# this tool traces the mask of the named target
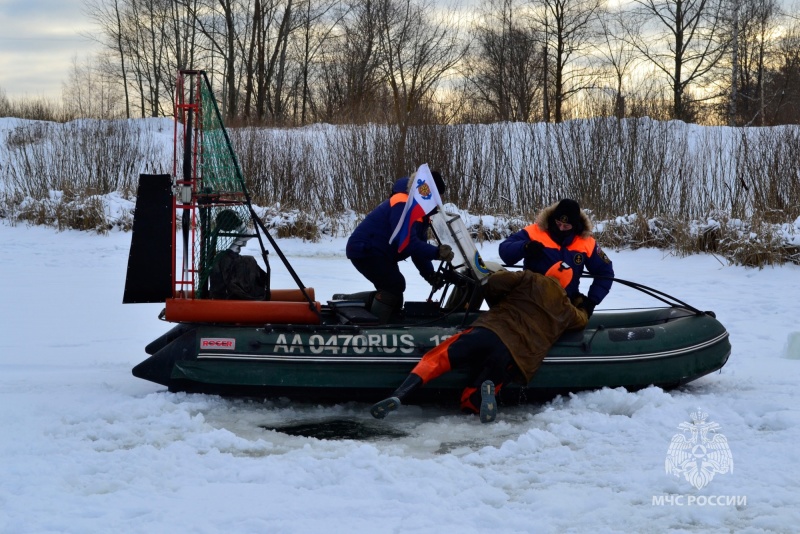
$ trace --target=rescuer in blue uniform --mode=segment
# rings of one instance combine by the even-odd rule
[[[564,199],[545,208],[538,214],[534,223],[510,236],[499,245],[499,255],[505,264],[512,265],[523,259],[523,268],[546,275],[552,269],[559,269],[562,261],[571,268],[572,277],[565,289],[570,299],[586,299],[587,303],[583,304],[590,317],[596,307],[607,295],[611,287],[614,274],[612,262],[591,235],[592,225],[590,220],[574,199]],[[585,267],[590,274],[595,276],[585,297],[579,292],[580,277]]]
[[[409,176],[395,181],[391,197],[380,204],[358,225],[348,240],[346,248],[346,255],[356,269],[375,285],[376,292],[368,302],[368,307],[381,323],[387,323],[394,311],[399,310],[402,306],[406,282],[397,263],[410,257],[422,277],[435,287],[439,283],[431,261],[436,260],[451,261],[454,257],[451,247],[445,244],[437,246],[427,242],[430,220],[428,216],[414,222],[412,228],[409,243],[402,252],[398,252],[398,243],[389,241],[402,216],[409,193]],[[431,171],[432,177],[441,196],[445,193],[445,185],[440,173],[436,171]]]

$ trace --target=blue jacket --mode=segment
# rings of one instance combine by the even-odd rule
[[[438,247],[427,242],[428,230],[430,223],[428,216],[413,224],[410,241],[401,254],[397,252],[398,243],[389,243],[389,239],[400,221],[408,196],[408,176],[396,181],[393,187],[393,195],[370,212],[356,228],[348,240],[346,248],[346,255],[348,259],[364,258],[382,256],[391,261],[398,262],[410,257],[421,274],[433,273],[432,261],[438,256]]]
[[[570,232],[559,243],[546,231],[548,218],[555,205],[542,211],[537,218],[535,223],[511,235],[499,245],[499,255],[505,264],[512,265],[524,258],[523,267],[544,275],[555,263],[565,261],[573,271],[572,279],[565,289],[569,297],[573,297],[579,293],[580,277],[585,267],[592,275],[608,278],[593,278],[587,297],[598,305],[610,291],[614,274],[612,262],[591,236],[591,225],[588,219],[584,216],[585,231],[580,235]],[[525,257],[525,246],[532,241],[539,241],[544,245],[542,257],[534,260]]]

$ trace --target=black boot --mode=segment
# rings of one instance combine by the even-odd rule
[[[371,408],[370,412],[373,417],[379,419],[385,418],[388,413],[397,409],[400,405],[400,399],[396,397],[389,397],[374,404]]]
[[[394,411],[401,405],[401,400],[417,387],[422,384],[422,378],[415,374],[411,373],[397,389],[395,390],[391,396],[373,405],[370,411],[374,418],[383,419],[389,412]]]
[[[496,390],[494,383],[489,380],[485,380],[480,387],[481,401],[479,415],[481,423],[486,423],[493,422],[497,416],[497,407],[495,394]]]
[[[403,296],[390,293],[386,291],[378,291],[375,296],[370,306],[371,313],[376,316],[381,324],[385,324],[389,323],[391,318],[394,313],[402,308],[403,300]]]
[[[410,373],[404,381],[394,392],[392,396],[399,398],[401,401],[412,391],[422,384],[422,378],[414,373]]]

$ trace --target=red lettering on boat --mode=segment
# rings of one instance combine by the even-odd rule
[[[235,339],[231,338],[201,338],[201,348],[222,349],[231,350],[235,350]]]

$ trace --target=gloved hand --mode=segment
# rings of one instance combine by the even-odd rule
[[[454,254],[451,247],[445,244],[441,244],[443,245],[439,245],[437,259],[449,262],[454,259]]]
[[[524,250],[524,257],[531,261],[536,261],[544,256],[544,247],[542,243],[537,241],[532,240],[525,245]]]
[[[582,303],[580,307],[584,309],[587,314],[587,318],[591,317],[596,306],[595,302],[588,298],[585,298]]]
[[[424,279],[436,290],[437,290],[444,286],[445,280],[441,273],[434,271],[423,275]]]
[[[587,296],[581,293],[577,293],[575,296],[571,297],[571,301],[573,305],[577,308],[582,310],[586,312],[587,318],[592,316],[596,303],[588,298]]]

